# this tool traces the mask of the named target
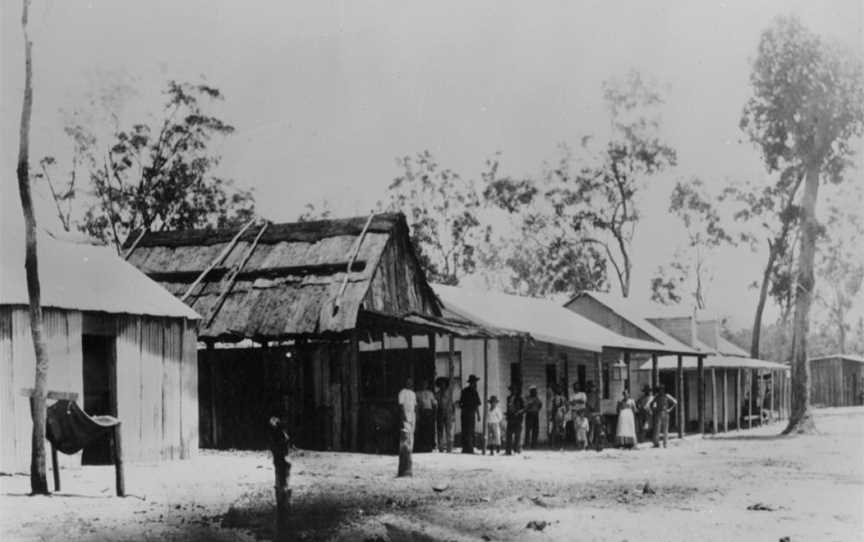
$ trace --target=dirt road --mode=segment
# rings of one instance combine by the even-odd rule
[[[411,533],[414,540],[759,540],[776,541],[787,535],[793,541],[864,539],[864,409],[821,410],[818,417],[819,435],[778,438],[780,424],[711,438],[673,441],[665,451],[645,448],[634,451],[572,452],[540,451],[509,457],[467,456],[460,454],[417,454],[412,479],[395,479],[396,457],[302,451],[293,457],[294,527],[298,539],[401,540]],[[0,476],[0,537],[4,540],[245,540],[271,536],[272,504],[272,469],[265,453],[203,452],[195,461],[130,467],[127,475],[128,499],[112,498],[112,468],[92,467],[64,472],[64,493],[50,497],[27,497],[27,476]]]

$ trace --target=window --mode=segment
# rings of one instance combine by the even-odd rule
[[[604,363],[602,367],[602,399],[610,399],[610,368],[608,363]]]
[[[435,358],[435,373],[436,377],[446,377],[448,374],[449,356],[449,352],[437,352]],[[461,351],[454,351],[453,374],[454,377],[461,380],[462,374],[462,366]]]
[[[586,382],[586,367],[583,363],[577,366],[577,378],[578,386],[580,390],[585,390]]]
[[[553,385],[557,383],[557,364],[546,364],[545,368],[547,393],[551,390]]]
[[[521,365],[518,363],[510,363],[510,381],[511,385],[517,384],[521,388],[522,382]]]

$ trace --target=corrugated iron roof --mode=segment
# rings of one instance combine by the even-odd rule
[[[605,347],[652,352],[671,352],[663,344],[621,336],[560,305],[553,301],[494,292],[470,290],[465,288],[439,285],[432,286],[444,303],[445,308],[482,325],[526,333],[537,340],[584,350],[599,352]]]
[[[701,352],[687,345],[666,333],[643,317],[638,310],[630,306],[626,300],[608,293],[585,291],[573,297],[571,302],[581,296],[587,296],[602,304],[647,334],[662,345],[666,350],[684,354],[693,355]]]
[[[860,363],[864,364],[864,357],[846,354],[833,354],[835,355],[822,356],[808,359],[810,362],[819,361],[838,359]]]
[[[703,367],[707,369],[715,368],[720,369],[788,369],[786,365],[774,362],[743,357],[716,355],[709,355],[704,358]],[[658,356],[658,370],[670,370],[677,369],[677,358],[672,356]],[[685,357],[682,364],[684,370],[696,370],[698,367],[698,362],[695,358]],[[640,365],[639,370],[652,370],[652,363],[650,360]]]
[[[133,266],[121,258],[108,247],[62,241],[45,234],[40,234],[37,243],[42,306],[85,311],[99,311],[109,313],[175,317],[199,319],[199,315]],[[3,227],[0,237],[0,305],[25,305],[29,303],[24,262],[25,250],[23,231],[18,228]]]

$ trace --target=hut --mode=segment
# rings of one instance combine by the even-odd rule
[[[652,338],[633,338],[612,331],[564,307],[554,301],[458,287],[433,285],[446,310],[488,329],[508,331],[509,335],[498,332],[495,337],[483,340],[471,339],[457,340],[456,349],[463,376],[474,372],[481,378],[480,387],[487,396],[507,397],[510,384],[517,382],[523,387],[534,385],[546,407],[540,412],[540,442],[545,441],[553,385],[565,384],[568,394],[594,383],[598,391],[599,409],[606,416],[608,425],[613,426],[617,403],[623,390],[633,388],[642,362],[658,355],[696,355],[696,351],[680,343],[664,344]]]
[[[198,315],[106,247],[65,242],[40,234],[38,242],[39,270],[45,334],[49,357],[48,390],[77,394],[79,403],[88,414],[110,414],[120,418],[125,461],[153,461],[191,457],[198,448],[197,367],[195,351]],[[0,472],[22,472],[29,468],[32,424],[28,399],[21,391],[34,386],[35,356],[31,335],[24,261],[24,241],[21,227],[4,227],[0,235],[0,426]],[[110,459],[107,438],[84,448],[83,453],[60,457],[63,465],[107,463]]]
[[[809,359],[810,367],[811,404],[815,406],[830,407],[851,406],[864,404],[864,357],[845,354],[836,354],[828,356],[813,358]]]
[[[396,394],[407,378],[431,381],[436,374],[435,335],[484,336],[487,331],[442,317],[441,303],[427,283],[413,246],[403,214],[379,214],[365,217],[279,224],[259,223],[219,230],[132,233],[126,243],[131,262],[203,316],[199,332],[199,385],[202,446],[217,448],[261,448],[267,446],[264,424],[271,414],[285,418],[295,444],[311,449],[395,451],[397,444]]]
[[[665,344],[683,344],[698,354],[694,356],[657,356],[639,365],[637,381],[641,383],[663,384],[667,391],[679,400],[680,408],[676,409],[674,424],[681,436],[686,432],[711,432],[751,426],[765,419],[776,419],[788,412],[789,383],[786,368],[783,364],[749,358],[746,351],[722,337],[719,319],[700,318],[692,311],[673,309],[674,315],[666,308],[662,317],[646,313],[645,308],[638,308],[633,301],[605,293],[583,292],[569,301],[567,307],[607,328],[632,337],[650,337]]]

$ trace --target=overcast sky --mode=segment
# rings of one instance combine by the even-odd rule
[[[797,14],[810,29],[864,51],[864,4],[860,1],[621,2],[391,1],[372,2],[212,1],[33,0],[31,17],[34,42],[35,93],[32,156],[65,155],[69,144],[62,138],[60,109],[74,107],[95,84],[119,75],[135,82],[138,92],[128,110],[157,112],[166,80],[206,80],[226,94],[218,112],[238,129],[222,146],[223,162],[220,173],[255,191],[260,213],[273,220],[293,220],[306,202],[327,199],[338,214],[366,214],[398,171],[394,158],[429,148],[443,164],[468,176],[477,175],[485,159],[500,151],[503,174],[532,175],[556,155],[557,145],[603,129],[607,122],[601,102],[600,82],[633,67],[662,83],[666,93],[664,137],[678,150],[679,167],[653,184],[642,202],[645,217],[636,238],[634,297],[646,298],[650,274],[671,256],[680,229],[665,210],[673,179],[697,175],[716,187],[731,180],[764,177],[757,155],[738,130],[739,113],[748,94],[749,66],[761,31],[779,14]],[[0,106],[2,110],[2,200],[15,202],[14,167],[23,75],[19,1],[2,2]],[[759,276],[763,255],[739,251],[718,257],[709,305],[741,326],[749,324],[756,294],[745,285]]]

